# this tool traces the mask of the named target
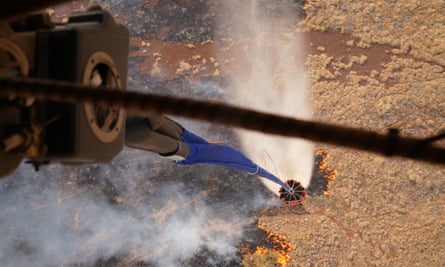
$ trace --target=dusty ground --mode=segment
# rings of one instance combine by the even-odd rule
[[[445,31],[444,16],[445,6],[441,1],[419,4],[408,1],[380,1],[374,4],[359,4],[354,1],[309,1],[304,7],[307,16],[299,25],[301,31],[305,32],[307,57],[306,62],[311,80],[311,88],[314,117],[318,120],[383,132],[389,128],[398,128],[404,136],[426,137],[436,134],[445,128],[445,92],[442,85],[445,80]],[[328,165],[338,170],[339,174],[329,196],[309,197],[304,206],[308,214],[301,214],[301,209],[275,212],[259,217],[259,226],[287,237],[293,246],[289,266],[443,266],[445,262],[445,233],[444,229],[445,209],[445,171],[442,167],[401,159],[389,159],[366,153],[318,144],[329,153]],[[134,37],[132,41],[137,47],[141,42],[146,47],[134,51],[129,55],[138,56],[154,53],[139,65],[139,71],[155,73],[160,64],[169,76],[186,73],[193,79],[202,75],[213,75],[217,81],[223,74],[220,70],[230,71],[237,67],[236,60],[230,58],[231,53],[243,45],[207,42],[195,43],[191,46],[183,43],[163,43],[156,40],[150,41]],[[216,62],[213,54],[217,49],[224,56],[225,47],[230,47],[227,59]]]
[[[445,4],[441,0],[429,1],[376,1],[370,4],[349,0],[327,0],[323,1],[308,1],[304,7],[306,17],[297,27],[306,37],[306,62],[310,76],[313,111],[316,120],[383,132],[388,128],[398,128],[404,136],[426,137],[436,134],[445,128],[445,23]],[[260,227],[282,235],[291,243],[289,266],[445,266],[445,168],[402,159],[389,159],[366,153],[322,144],[316,145],[329,153],[328,165],[338,171],[337,181],[333,184],[330,195],[308,197],[303,207],[269,210],[257,214]],[[157,91],[185,77],[191,81],[206,79],[216,84],[224,84],[223,71],[235,68],[237,63],[230,56],[234,50],[243,48],[227,40],[211,41],[211,26],[201,21],[198,27],[190,27],[191,31],[178,33],[177,29],[189,22],[190,17],[171,25],[163,25],[162,17],[148,22],[149,16],[123,11],[133,8],[124,1],[101,1],[113,11],[116,20],[127,23],[132,29],[130,56],[130,85],[135,86],[144,85],[137,79],[148,79]],[[60,14],[89,5],[91,1],[84,0],[65,9],[59,9]],[[210,100],[220,100],[223,96],[217,92],[197,91]],[[229,192],[237,178],[230,173],[221,173],[231,177],[224,184]],[[227,201],[217,190],[211,192],[223,208]],[[188,97],[188,86],[179,86],[174,93]],[[162,1],[145,1],[144,7],[148,10]],[[221,128],[210,128],[209,134],[220,137]],[[149,31],[154,22],[161,33]],[[216,61],[215,50],[222,52],[222,59]],[[215,174],[209,183],[222,183]],[[222,141],[230,140],[230,133],[225,133]],[[228,200],[234,206],[242,206],[235,200]],[[136,23],[146,17],[148,24]],[[156,79],[161,70],[164,76]],[[187,172],[192,175],[194,169]]]
[[[308,44],[313,48],[308,55],[308,65],[312,80],[313,105],[316,119],[357,127],[381,131],[390,127],[399,128],[404,136],[429,137],[445,128],[445,90],[442,85],[445,80],[445,31],[444,16],[445,6],[442,1],[419,2],[415,4],[411,1],[378,1],[374,4],[364,4],[354,1],[310,1],[305,7],[307,16],[303,23],[304,29],[308,31]],[[400,159],[388,159],[365,153],[319,144],[330,153],[329,164],[338,170],[339,174],[330,196],[310,197],[304,205],[309,214],[302,215],[264,216],[259,220],[259,225],[287,236],[294,247],[290,266],[445,266],[445,233],[444,229],[445,209],[445,169],[441,167]]]

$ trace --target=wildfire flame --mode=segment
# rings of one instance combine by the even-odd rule
[[[257,225],[257,228],[264,234],[260,238],[255,240],[254,246],[246,247],[241,247],[241,252],[243,256],[243,262],[242,266],[250,267],[263,266],[278,266],[285,267],[291,264],[291,253],[294,248],[292,244],[288,242],[285,236],[272,232]],[[327,164],[328,153],[320,148],[315,151],[315,158],[313,168],[311,185],[308,188],[308,195],[328,195],[331,193],[330,188],[331,184],[336,180],[338,174],[337,170],[328,167]]]
[[[316,165],[318,162],[318,173],[316,174],[327,180],[327,184],[324,190],[323,189],[323,194],[327,195],[331,194],[330,187],[333,181],[335,181],[338,174],[337,170],[329,168],[327,164],[326,160],[328,156],[327,152],[321,149],[317,149],[315,153],[317,159]]]
[[[278,253],[280,255],[277,259],[277,263],[281,264],[281,266],[286,266],[289,262],[291,258],[290,255],[289,255],[293,248],[291,244],[287,241],[285,236],[275,233],[270,232],[268,236],[269,239],[272,240],[273,244],[277,244],[275,245],[277,246],[272,249]]]
[[[290,253],[294,247],[287,241],[285,236],[272,232],[268,232],[267,236],[267,240],[272,246],[268,248],[264,246],[257,246],[253,254],[252,253],[253,257],[260,257],[269,256],[269,258],[273,258],[275,262],[274,263],[280,266],[285,267],[289,263],[291,259]]]

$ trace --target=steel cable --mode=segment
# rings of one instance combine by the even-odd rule
[[[367,151],[387,156],[396,156],[445,165],[445,148],[436,145],[428,139],[420,139],[399,136],[397,129],[392,129],[386,134],[380,134],[376,132],[311,121],[306,121],[293,118],[270,114],[219,103],[210,103],[206,101],[143,93],[114,90],[100,89],[72,83],[37,79],[10,79],[0,78],[0,96],[33,97],[39,100],[46,100],[71,103],[92,103],[112,106],[123,108],[129,112],[141,115],[166,114],[179,116],[238,127],[270,134],[307,139],[311,141],[332,144]]]

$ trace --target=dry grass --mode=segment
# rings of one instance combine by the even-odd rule
[[[311,44],[316,49],[312,49],[307,61],[312,83],[313,106],[316,119],[383,132],[391,127],[400,129],[404,136],[428,137],[445,129],[445,22],[445,1],[416,2],[412,1],[376,1],[372,4],[367,4],[363,1],[339,0],[322,1],[307,1],[306,10],[308,16],[301,26],[312,35]],[[329,196],[313,197],[308,199],[305,206],[311,214],[262,217],[259,222],[262,227],[284,234],[295,247],[292,253],[292,261],[289,266],[445,266],[445,171],[442,167],[398,159],[389,159],[366,153],[319,144],[330,153],[329,165],[340,172]],[[345,35],[332,35],[331,41],[321,43],[319,36],[332,34],[334,30]]]

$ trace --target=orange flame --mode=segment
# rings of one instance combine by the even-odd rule
[[[264,255],[266,254],[268,249],[262,246],[258,246],[260,247],[257,247],[254,253],[255,256],[259,256]]]
[[[275,246],[274,246],[273,250],[279,254],[279,256],[276,261],[276,262],[282,266],[286,266],[289,262],[291,258],[290,255],[289,255],[293,248],[291,244],[287,241],[285,236],[275,233],[271,232],[268,234],[268,238],[272,241]]]
[[[284,267],[288,265],[291,259],[290,253],[294,247],[286,240],[286,237],[277,233],[270,232],[265,230],[268,234],[266,239],[271,243],[272,247],[268,248],[263,246],[257,246],[253,256],[268,256],[274,260],[277,265]],[[262,227],[258,226],[260,229]]]
[[[330,189],[329,189],[332,183],[332,182],[336,180],[338,174],[337,170],[332,169],[327,166],[327,164],[326,160],[328,156],[327,152],[321,149],[317,149],[315,153],[317,155],[321,157],[322,159],[319,163],[319,169],[318,174],[323,176],[323,178],[327,180],[327,187],[323,192],[324,195],[329,195],[331,194]]]

